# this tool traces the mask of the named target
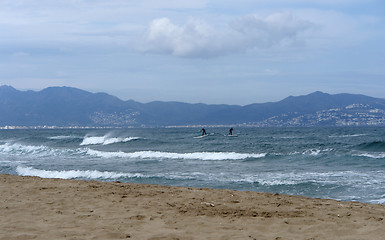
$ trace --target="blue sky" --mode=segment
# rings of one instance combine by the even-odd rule
[[[236,1],[222,0],[167,0],[161,1],[149,0],[135,1],[111,0],[107,1],[95,0],[0,0],[0,85],[6,84],[22,90],[39,90],[51,86],[68,86],[80,88],[93,92],[106,92],[125,100],[131,99],[142,102],[149,102],[154,100],[217,104],[221,103],[242,105],[261,102],[278,101],[290,95],[302,95],[317,91],[332,93],[356,93],[385,98],[385,1],[381,0],[240,0]]]

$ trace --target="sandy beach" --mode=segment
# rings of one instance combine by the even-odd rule
[[[55,179],[44,179],[36,177],[24,177],[9,175],[0,175],[0,240],[24,239],[149,239],[153,240],[168,239],[372,239],[385,239],[385,206],[351,202],[341,202],[333,200],[317,199],[286,195],[226,190],[203,189],[111,182],[83,181]]]

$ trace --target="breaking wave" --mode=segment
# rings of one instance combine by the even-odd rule
[[[53,153],[53,150],[50,148],[46,146],[31,146],[19,144],[15,143],[16,144],[5,143],[7,144],[0,145],[0,153],[12,154],[25,155],[35,155],[40,154],[44,152]]]
[[[354,154],[353,156],[364,157],[376,159],[381,159],[385,158],[385,153],[362,153],[358,154]]]
[[[55,171],[35,169],[36,168],[19,166],[15,169],[17,173],[22,176],[36,176],[44,178],[51,178],[72,179],[76,178],[99,179],[114,179],[124,177],[133,178],[142,177],[142,174],[137,174],[121,173],[104,171],[90,170],[71,170]]]
[[[72,179],[92,179],[109,180],[113,180],[121,178],[127,178],[131,179],[138,178],[163,178],[171,180],[178,179],[184,179],[182,180],[190,179],[194,179],[196,178],[195,174],[200,175],[200,173],[194,173],[190,174],[182,173],[167,173],[153,174],[131,173],[113,172],[109,171],[87,170],[64,170],[60,171],[54,170],[43,170],[30,167],[18,166],[16,169],[17,174],[24,176],[35,176],[43,178],[49,178]]]
[[[107,145],[117,143],[123,143],[139,139],[139,137],[118,137],[100,136],[93,136],[89,137],[85,137],[80,145],[82,146],[89,145]]]
[[[128,152],[130,153],[120,151],[118,152],[106,152],[88,149],[87,154],[98,157],[107,158],[124,158],[155,159],[189,159],[194,160],[192,159],[205,160],[240,160],[250,158],[262,158],[266,156],[266,153],[254,154],[250,154],[231,152],[204,152],[182,153],[165,152],[157,151],[146,151]]]
[[[72,155],[76,154],[85,155],[87,151],[87,149],[57,149],[46,146],[39,145],[41,146],[26,145],[15,143],[14,144],[6,143],[7,144],[0,145],[0,153],[7,154],[26,156],[28,155],[37,156],[57,156]]]
[[[18,144],[11,144],[7,143],[7,144],[0,145],[0,153],[25,156],[27,155],[38,156],[78,156],[76,155],[82,156],[87,155],[92,157],[105,158],[146,159],[168,159],[201,160],[212,160],[216,161],[225,160],[240,160],[254,158],[262,158],[266,156],[266,153],[253,154],[230,152],[203,152],[181,153],[172,152],[152,151],[144,151],[128,152],[118,151],[112,152],[95,150],[88,148],[67,149],[53,148],[46,146],[34,146]]]
[[[363,178],[366,180],[365,184],[381,186],[385,181],[383,178],[378,179],[373,177],[384,172],[362,173],[351,171],[321,172],[316,172],[296,173],[292,172],[284,173],[280,173],[246,174],[218,174],[199,172],[172,172],[152,174],[134,173],[128,173],[109,171],[87,170],[64,170],[60,171],[54,170],[42,170],[31,167],[17,166],[16,173],[22,176],[36,176],[44,178],[50,178],[73,179],[79,178],[84,179],[105,179],[134,178],[162,178],[171,180],[178,179],[187,180],[204,178],[210,181],[229,183],[239,182],[252,183],[256,183],[265,186],[296,185],[309,183],[320,184],[336,184],[343,180],[350,184],[355,186],[363,184],[359,179]]]

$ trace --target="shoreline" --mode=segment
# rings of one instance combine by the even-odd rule
[[[256,192],[202,188],[180,187],[113,182],[53,179],[0,174],[0,240],[19,239],[145,239],[153,240],[168,239],[372,239],[383,239],[385,232],[385,205],[371,204],[357,202],[343,202],[335,200]]]

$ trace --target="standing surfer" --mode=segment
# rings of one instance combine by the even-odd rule
[[[202,132],[202,136],[206,135],[206,131],[203,127],[201,130]]]
[[[233,135],[233,128],[230,128],[229,133],[229,135]]]

